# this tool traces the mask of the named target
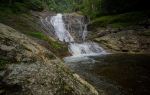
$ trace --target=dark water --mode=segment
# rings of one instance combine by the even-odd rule
[[[75,59],[74,58],[70,59],[67,59],[66,63],[73,71],[77,73],[83,78],[96,87],[99,91],[99,92],[103,92],[103,91],[108,95],[150,95],[150,55],[141,55],[123,54],[113,54],[109,55],[106,55],[94,57],[88,57],[90,58],[82,57],[84,58],[80,57]]]

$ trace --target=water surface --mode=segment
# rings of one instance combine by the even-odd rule
[[[75,57],[65,59],[66,63],[73,71],[77,73],[83,78],[93,85],[101,92],[101,90],[104,90],[107,95],[150,95],[150,55],[143,55],[137,54],[139,55],[127,54],[111,54],[107,55],[95,56],[87,57],[79,57],[75,58]]]

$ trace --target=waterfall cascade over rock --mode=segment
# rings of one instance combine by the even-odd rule
[[[86,37],[88,32],[87,31],[87,24],[81,22],[83,21],[78,19],[76,20],[78,24],[74,24],[74,28],[75,26],[77,31],[73,32],[75,33],[71,32],[74,30],[70,27],[72,26],[68,23],[65,23],[64,19],[63,20],[63,16],[65,18],[66,17],[61,14],[58,14],[55,16],[50,17],[49,21],[48,18],[40,20],[44,23],[44,26],[52,25],[54,29],[54,34],[56,37],[58,39],[63,42],[65,42],[69,44],[68,46],[69,50],[69,51],[72,55],[73,56],[80,56],[97,55],[103,54],[107,53],[103,50],[103,48],[98,45],[98,44],[91,41],[86,41]],[[77,41],[77,37],[78,39],[80,41]],[[78,25],[79,27],[79,28],[77,27]]]
[[[65,27],[65,25],[62,18],[62,14],[57,14],[57,16],[53,16],[51,19],[51,23],[53,26],[55,31],[55,35],[57,36],[60,41],[70,42],[74,42],[74,39],[73,38]]]

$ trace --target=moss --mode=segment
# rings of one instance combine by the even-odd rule
[[[46,36],[45,41],[47,41],[48,42],[51,48],[50,48],[52,52],[53,50],[53,54],[54,52],[57,56],[61,57],[65,57],[64,56],[68,55],[68,50],[67,46],[63,44],[58,42],[59,41],[54,41],[47,37]]]
[[[29,32],[33,32],[38,31],[40,30],[37,28],[36,18],[28,13],[16,13],[11,10],[8,8],[0,8],[0,22],[5,24],[17,30],[26,34]]]
[[[27,32],[27,35],[31,36],[35,38],[37,38],[41,40],[43,40],[49,43],[50,48],[52,52],[56,54],[58,56],[64,56],[65,55],[64,52],[67,53],[68,51],[68,47],[67,49],[66,45],[63,44],[58,42],[59,41],[54,41],[51,39],[46,35],[42,32],[37,32],[39,31],[35,32]]]
[[[2,59],[0,59],[0,69],[3,69],[7,63],[8,65],[9,63],[9,61]]]
[[[45,35],[41,32],[35,31],[37,32],[27,32],[26,34],[31,36],[42,40],[46,40],[47,39]]]
[[[18,30],[18,31],[30,36],[43,40],[47,40],[47,38],[44,33],[40,32],[40,29],[38,27],[38,23],[37,25],[36,19],[35,17],[27,13],[18,13],[18,14],[13,12],[13,11],[8,8],[7,8],[3,10],[4,9],[0,7],[0,22],[5,24],[17,30]]]
[[[147,30],[143,32],[140,34],[143,36],[150,36],[150,30]]]
[[[0,22],[5,24],[19,31],[20,32],[24,33],[24,34],[40,40],[42,40],[49,43],[48,48],[50,48],[50,50],[58,56],[63,56],[68,55],[68,47],[67,49],[66,45],[62,44],[57,41],[54,41],[48,37],[45,33],[43,33],[41,28],[39,26],[37,22],[38,22],[38,19],[34,16],[30,15],[32,14],[24,13],[15,13],[9,9],[6,8],[4,11],[1,9],[0,10]]]
[[[49,53],[45,53],[46,57],[52,60],[52,59],[56,59],[56,58],[53,54]]]
[[[122,28],[126,28],[130,25],[127,23],[123,23],[119,22],[121,23],[115,23],[111,24],[111,27],[114,28],[119,28],[124,29]]]
[[[38,25],[35,20],[37,19],[33,16],[27,13],[18,13],[18,14],[13,12],[13,11],[7,8],[3,11],[3,8],[0,8],[0,22],[5,24],[17,30],[18,30],[18,31],[30,36],[43,40],[46,40],[47,39],[45,35],[43,34],[45,33],[40,32],[40,29],[38,29]]]
[[[130,26],[143,25],[149,24],[150,22],[148,21],[149,17],[148,16],[150,15],[150,11],[145,11],[147,12],[135,12],[120,14],[116,15],[102,16],[93,20],[91,23],[93,27],[107,27],[108,25],[113,27],[116,28],[126,28]]]

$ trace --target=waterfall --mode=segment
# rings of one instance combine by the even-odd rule
[[[78,43],[70,43],[69,47],[69,51],[72,55],[77,56],[84,55],[82,56],[86,55],[84,56],[89,55],[103,54],[106,52],[100,47],[99,46],[99,45],[93,42],[85,42],[81,43],[80,44]]]
[[[83,41],[85,41],[87,34],[87,23],[86,25],[85,23],[83,32],[82,37]]]
[[[74,37],[76,36],[72,36],[70,32],[72,30],[67,30],[66,28],[67,24],[66,26],[63,19],[63,15],[61,14],[57,14],[56,16],[52,16],[50,22],[46,22],[49,23],[51,23],[54,28],[55,35],[59,40],[63,42],[67,42],[69,44],[68,47],[69,51],[72,55],[73,56],[85,56],[92,55],[101,54],[105,54],[105,52],[102,47],[101,47],[96,43],[90,41],[86,41],[86,37],[88,32],[87,31],[87,26],[85,23],[84,28],[85,29],[80,29],[79,33],[83,32],[82,33],[82,37],[81,35],[82,42],[78,43],[77,42]],[[47,21],[49,20],[44,20]]]
[[[62,18],[62,14],[57,14],[57,16],[54,16],[51,18],[51,22],[55,30],[55,34],[58,38],[60,41],[71,42],[75,41],[74,40],[72,36],[70,34],[65,27],[65,25]]]

